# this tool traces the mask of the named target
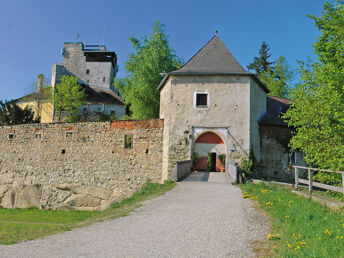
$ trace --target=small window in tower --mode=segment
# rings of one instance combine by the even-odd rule
[[[103,77],[103,82],[105,82],[105,77]]]
[[[14,133],[9,133],[8,136],[8,140],[13,140],[14,138]]]
[[[195,102],[196,100],[196,107],[208,107],[209,105],[208,100],[209,94],[207,93],[196,93]]]
[[[90,70],[88,68],[86,71],[86,74],[89,74]]]

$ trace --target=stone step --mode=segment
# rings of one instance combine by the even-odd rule
[[[221,182],[230,183],[234,182],[231,178],[227,173],[219,172],[194,172],[191,174],[182,181],[186,181],[205,182]]]

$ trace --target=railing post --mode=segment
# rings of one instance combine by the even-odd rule
[[[309,184],[309,191],[311,195],[312,193],[312,174],[311,169],[308,169]]]
[[[295,168],[295,188],[298,189],[298,180],[299,182],[298,168],[297,167],[293,167]]]
[[[344,173],[341,173],[342,177],[343,191],[343,196],[344,194]]]

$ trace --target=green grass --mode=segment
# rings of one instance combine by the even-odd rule
[[[342,211],[332,211],[322,205],[304,197],[293,194],[288,188],[272,184],[266,184],[262,183],[258,184],[249,183],[241,186],[244,198],[257,200],[260,207],[269,215],[272,228],[267,238],[268,246],[265,251],[265,255],[280,257],[344,257],[344,217]]]
[[[0,208],[0,244],[13,244],[22,241],[29,240],[69,230],[96,222],[125,216],[140,206],[141,206],[143,201],[156,197],[165,193],[173,188],[176,184],[172,182],[167,182],[163,184],[153,183],[148,182],[142,188],[131,197],[123,200],[122,202],[112,204],[111,207],[104,211],[63,211],[41,210],[36,208],[18,209],[8,209]]]

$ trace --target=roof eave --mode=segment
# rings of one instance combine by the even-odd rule
[[[270,92],[263,82],[254,74],[249,72],[182,72],[177,70],[165,75],[163,79],[159,85],[157,89],[157,90],[161,90],[169,77],[172,75],[184,75],[188,76],[195,75],[228,75],[247,76],[251,76],[262,89],[267,93],[269,93]]]
[[[160,91],[164,86],[166,82],[171,75],[171,73],[167,73],[169,74],[166,74],[157,88],[158,91]]]

